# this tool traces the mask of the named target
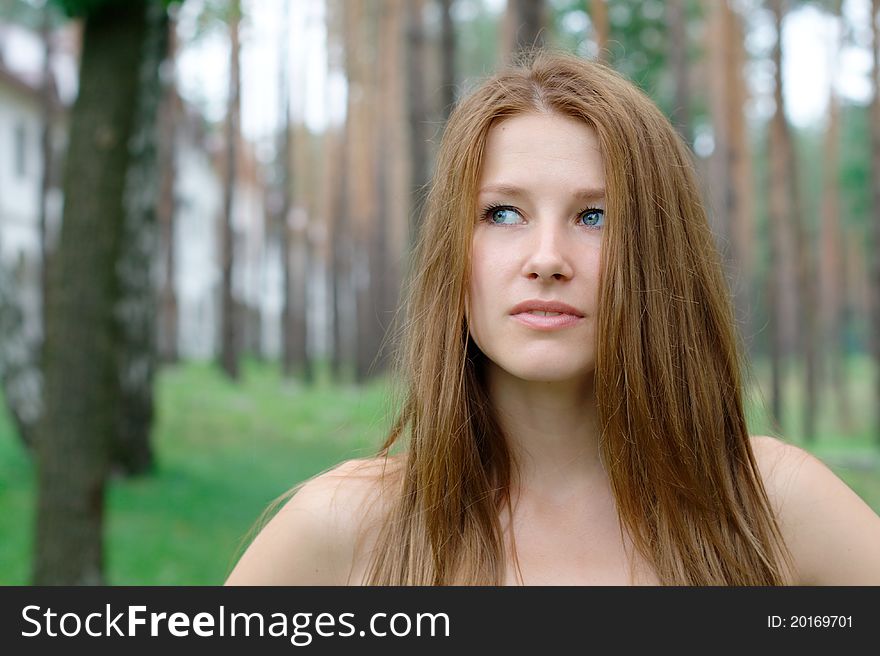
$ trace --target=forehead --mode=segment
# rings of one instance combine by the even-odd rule
[[[604,186],[603,161],[595,131],[586,123],[567,116],[545,113],[528,113],[505,119],[493,126],[488,133],[480,177],[482,186],[488,183],[501,182],[519,185],[532,185],[548,182],[576,183],[580,186],[599,188]]]

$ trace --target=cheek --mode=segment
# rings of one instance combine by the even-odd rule
[[[472,251],[470,278],[467,290],[466,307],[466,317],[471,335],[478,345],[481,332],[485,329],[486,318],[489,313],[493,298],[497,298],[498,287],[497,272],[493,265],[491,255],[475,241]]]

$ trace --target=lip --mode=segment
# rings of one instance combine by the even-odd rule
[[[520,303],[513,307],[510,313],[515,320],[533,329],[546,331],[551,330],[557,330],[575,325],[584,319],[584,314],[575,308],[561,301],[532,299]],[[554,316],[542,316],[528,313],[532,311],[556,312],[561,314]]]

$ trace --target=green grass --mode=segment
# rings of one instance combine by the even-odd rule
[[[876,511],[880,514],[880,448],[874,424],[876,413],[872,412],[872,372],[870,363],[866,357],[854,357],[845,363],[845,377],[850,399],[850,414],[842,417],[834,391],[820,375],[819,405],[816,412],[817,435],[814,441],[808,441],[803,430],[804,373],[799,364],[788,365],[782,388],[783,404],[783,426],[776,426],[770,417],[770,371],[768,361],[756,362],[753,369],[754,377],[747,407],[747,415],[751,434],[774,435],[808,450],[822,460]]]
[[[159,464],[155,474],[132,480],[113,480],[108,488],[106,540],[108,582],[115,585],[197,585],[222,583],[233,563],[240,542],[267,504],[292,486],[346,458],[366,456],[373,452],[383,436],[385,388],[381,381],[360,389],[322,384],[310,389],[282,381],[274,367],[249,363],[240,386],[229,383],[212,366],[191,364],[163,371],[157,384],[156,450]],[[0,417],[0,585],[27,585],[31,566],[34,470],[5,416]]]
[[[244,369],[242,384],[231,385],[213,366],[192,364],[163,370],[157,383],[157,418],[154,437],[159,466],[154,474],[133,480],[114,480],[109,484],[106,533],[107,577],[112,585],[201,585],[222,583],[234,562],[240,542],[269,502],[299,482],[346,458],[370,455],[381,441],[387,424],[386,383],[381,380],[363,388],[335,386],[324,381],[311,388],[282,381],[275,367],[249,362]],[[29,582],[34,512],[34,467],[17,439],[0,403],[0,585],[21,585]],[[854,362],[851,371],[855,406],[862,413],[851,418],[849,430],[837,429],[831,410],[821,413],[821,438],[809,448],[827,463],[876,510],[880,513],[880,455],[869,432],[868,371],[863,362]],[[773,433],[760,402],[748,406],[752,432]],[[786,391],[793,404],[797,403],[797,375],[793,372]],[[801,445],[794,413],[785,421],[796,428],[783,436]],[[759,383],[763,369],[756,367]]]

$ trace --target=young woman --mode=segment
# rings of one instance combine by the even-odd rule
[[[740,363],[728,293],[686,146],[654,104],[630,83],[605,67],[569,56],[540,53],[526,66],[509,70],[489,80],[459,105],[446,127],[416,255],[408,302],[403,374],[407,387],[400,414],[377,458],[347,462],[303,484],[257,536],[227,579],[227,584],[607,584],[744,585],[880,584],[880,517],[818,460],[771,437],[750,437],[744,420]]]

